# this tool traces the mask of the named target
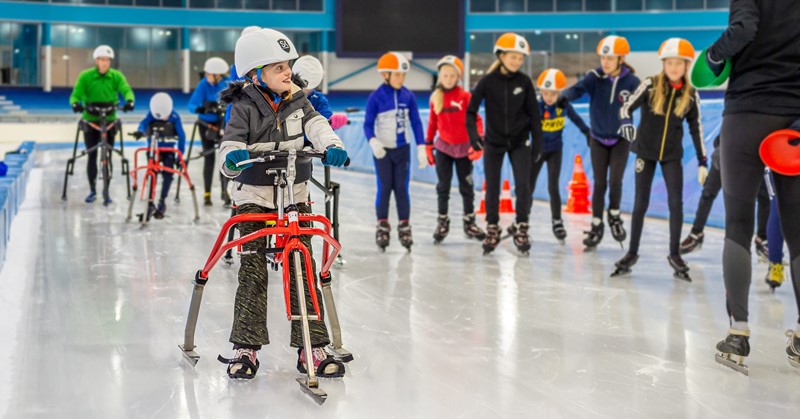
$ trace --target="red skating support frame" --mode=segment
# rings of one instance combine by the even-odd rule
[[[138,166],[138,157],[140,153],[149,151],[150,147],[142,147],[136,149],[134,153],[133,162],[134,169],[129,172],[132,178],[134,191],[138,188],[137,173],[142,170],[146,170],[143,182],[150,176],[152,184],[151,193],[151,197],[155,197],[155,186],[156,178],[155,174],[160,171],[164,171],[179,175],[186,181],[188,186],[192,189],[193,185],[186,169],[186,163],[182,152],[176,148],[170,147],[161,147],[155,148],[155,156],[148,160],[146,165]],[[178,156],[178,162],[180,166],[180,170],[159,165],[161,152],[168,153],[176,153]],[[144,199],[144,187],[141,193],[141,198]]]

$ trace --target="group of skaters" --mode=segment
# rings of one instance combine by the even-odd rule
[[[772,132],[792,127],[800,130],[800,79],[798,73],[800,28],[800,10],[789,0],[766,2],[744,0],[731,4],[731,24],[721,38],[696,58],[693,46],[686,39],[670,38],[657,51],[663,71],[641,80],[626,60],[631,48],[623,36],[606,36],[597,47],[600,64],[570,88],[562,71],[548,68],[534,80],[520,70],[531,50],[525,37],[507,32],[494,44],[495,61],[470,93],[461,84],[465,69],[459,57],[445,56],[437,63],[438,81],[430,99],[431,110],[427,130],[423,128],[414,94],[403,85],[411,64],[403,54],[392,51],[381,56],[377,66],[384,82],[368,97],[363,128],[374,159],[376,179],[377,244],[381,250],[390,245],[389,203],[393,193],[397,209],[399,242],[408,249],[412,246],[409,188],[411,144],[414,140],[420,167],[435,166],[438,177],[438,216],[433,238],[439,244],[448,235],[450,224],[448,202],[454,167],[463,201],[463,229],[468,238],[482,241],[483,253],[491,253],[508,236],[523,255],[530,251],[529,223],[534,185],[543,166],[547,164],[552,230],[559,241],[568,236],[562,217],[558,181],[562,162],[563,132],[567,117],[582,132],[590,149],[594,183],[591,227],[582,243],[590,250],[601,244],[607,222],[613,239],[623,244],[628,237],[620,215],[623,176],[630,151],[635,153],[635,201],[627,252],[616,264],[616,274],[628,273],[639,259],[639,247],[656,167],[661,167],[668,197],[670,234],[668,262],[679,279],[689,280],[687,263],[680,257],[702,245],[704,224],[714,198],[722,188],[726,207],[723,270],[731,326],[726,338],[717,345],[719,362],[746,372],[742,359],[749,355],[748,296],[751,279],[750,243],[755,224],[754,207],[760,188],[767,197],[762,211],[770,220],[756,238],[758,248],[782,242],[777,236],[782,232],[788,245],[795,297],[800,305],[800,224],[792,223],[792,211],[800,207],[800,177],[774,172],[765,180],[760,144]],[[322,93],[314,90],[323,76],[318,60],[299,56],[289,38],[275,30],[246,27],[236,45],[234,70],[218,57],[206,61],[205,76],[191,98],[190,110],[199,115],[205,163],[205,205],[211,205],[210,186],[214,171],[219,171],[232,184],[223,190],[223,202],[234,201],[237,214],[276,212],[278,190],[262,170],[251,170],[250,152],[312,148],[326,151],[325,165],[342,166],[348,155],[334,129],[346,123],[346,116],[332,114]],[[270,342],[266,326],[267,272],[265,255],[254,252],[242,255],[232,331],[233,357],[225,360],[230,378],[253,379],[259,366],[257,351]],[[122,74],[108,66],[114,52],[104,45],[95,52],[97,67],[82,73],[70,102],[77,112],[86,103],[116,101],[120,92],[131,110],[135,99]],[[683,220],[683,123],[688,126],[697,158],[697,180],[704,188],[697,220],[686,240],[679,242]],[[709,169],[700,116],[700,98],[695,88],[718,85],[728,80],[722,128]],[[341,377],[345,366],[322,349],[330,342],[324,321],[311,322],[312,364],[320,377]],[[506,154],[511,162],[516,196],[516,220],[503,231],[499,224],[501,169]],[[474,207],[473,163],[482,158],[486,181],[486,230],[477,225]],[[181,125],[177,113],[155,100],[138,131],[148,137],[148,124],[157,121]],[[298,371],[305,372],[310,355],[303,352],[299,322],[292,321],[291,346],[298,348]],[[800,318],[785,351],[796,365],[800,357]],[[588,126],[569,103],[588,94],[590,119]],[[782,155],[797,158],[797,137],[781,137]],[[297,202],[306,202],[309,191],[305,181],[293,187]],[[89,160],[91,193],[86,202],[94,202],[94,159]],[[242,224],[242,235],[264,227],[256,223]],[[782,283],[782,260],[780,278],[769,276],[771,287]],[[639,126],[632,124],[632,113],[640,110]],[[255,250],[266,245],[255,241],[245,245]],[[86,137],[87,146],[94,140],[89,126]],[[163,214],[165,191],[157,209]],[[310,205],[300,205],[300,212],[311,212]],[[483,104],[485,119],[478,114]]]

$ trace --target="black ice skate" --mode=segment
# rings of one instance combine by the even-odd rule
[[[720,352],[715,355],[716,362],[731,368],[745,375],[749,375],[749,368],[744,362],[744,358],[748,357],[750,352],[749,337],[749,331],[745,331],[729,329],[728,336],[722,341],[718,342],[716,349]]]
[[[385,220],[380,220],[377,226],[376,233],[376,243],[382,253],[385,251],[386,247],[388,247],[390,242],[390,234],[391,228],[389,223]]]
[[[561,219],[552,220],[552,229],[553,233],[557,240],[563,242],[567,236],[567,232]]]
[[[472,239],[483,240],[486,238],[486,234],[481,228],[477,226],[474,214],[470,214],[463,217],[463,224],[464,232],[467,238]]]
[[[487,228],[486,236],[483,243],[484,256],[494,251],[500,242],[501,238],[501,231],[499,226],[495,224],[489,224]]]
[[[685,281],[692,282],[691,278],[688,273],[689,272],[689,268],[685,261],[679,255],[675,254],[676,255],[671,255],[667,258],[670,265],[674,270],[673,278]]]
[[[757,256],[758,254],[759,261],[768,261],[769,259],[768,243],[767,239],[763,239],[757,236],[754,239],[754,243]]]
[[[398,228],[398,235],[401,245],[410,251],[413,244],[412,234],[410,224],[406,221],[400,221]]]
[[[516,223],[513,235],[513,240],[516,247],[519,252],[523,255],[528,255],[531,247],[530,238],[528,234],[529,226],[525,221],[521,223]],[[509,227],[509,232],[511,229]]]
[[[433,232],[434,244],[440,244],[447,236],[449,232],[449,228],[450,220],[447,215],[439,215],[437,219],[437,224],[434,234]]]
[[[629,274],[632,272],[632,267],[638,262],[639,256],[636,254],[631,253],[627,253],[625,256],[615,263],[616,269],[611,275],[611,277],[616,277]]]
[[[612,236],[620,245],[623,249],[623,243],[627,237],[626,229],[624,229],[623,222],[619,214],[613,216],[609,211],[608,218],[609,225],[611,232]]]
[[[800,336],[792,330],[787,330],[786,335],[789,339],[787,343],[786,352],[788,356],[788,361],[791,367],[800,369]]]
[[[584,233],[587,237],[583,239],[583,243],[586,247],[585,251],[586,250],[591,250],[597,247],[603,238],[604,232],[604,225],[601,221],[599,224],[595,225],[593,224],[590,231],[585,231]]]
[[[704,238],[704,232],[696,233],[690,233],[683,241],[680,246],[680,254],[683,255],[688,254],[696,250],[701,249],[703,244]]]

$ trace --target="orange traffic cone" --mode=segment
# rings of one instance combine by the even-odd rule
[[[582,163],[581,155],[576,155],[574,165],[573,177],[568,186],[568,199],[566,207],[564,211],[568,213],[587,214],[591,213],[590,209],[591,203],[589,200],[589,185]]]
[[[512,197],[509,180],[503,180],[503,186],[502,191],[500,196],[499,213],[515,213]]]
[[[499,213],[515,213],[513,206],[513,201],[510,189],[510,183],[508,180],[504,180],[501,194],[500,198],[499,209]],[[486,214],[486,205],[485,201],[486,189],[486,184],[484,180],[482,192],[482,196],[479,208],[476,214]]]

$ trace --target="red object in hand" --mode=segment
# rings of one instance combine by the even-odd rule
[[[434,148],[433,144],[426,144],[426,149],[428,165],[430,166],[434,166],[435,164]]]
[[[483,150],[479,150],[477,151],[470,147],[468,152],[468,156],[469,160],[474,161],[481,159],[483,155]]]
[[[760,156],[765,165],[775,172],[783,175],[790,176],[800,175],[800,132],[790,129],[782,129],[769,134],[761,143],[759,151]]]

